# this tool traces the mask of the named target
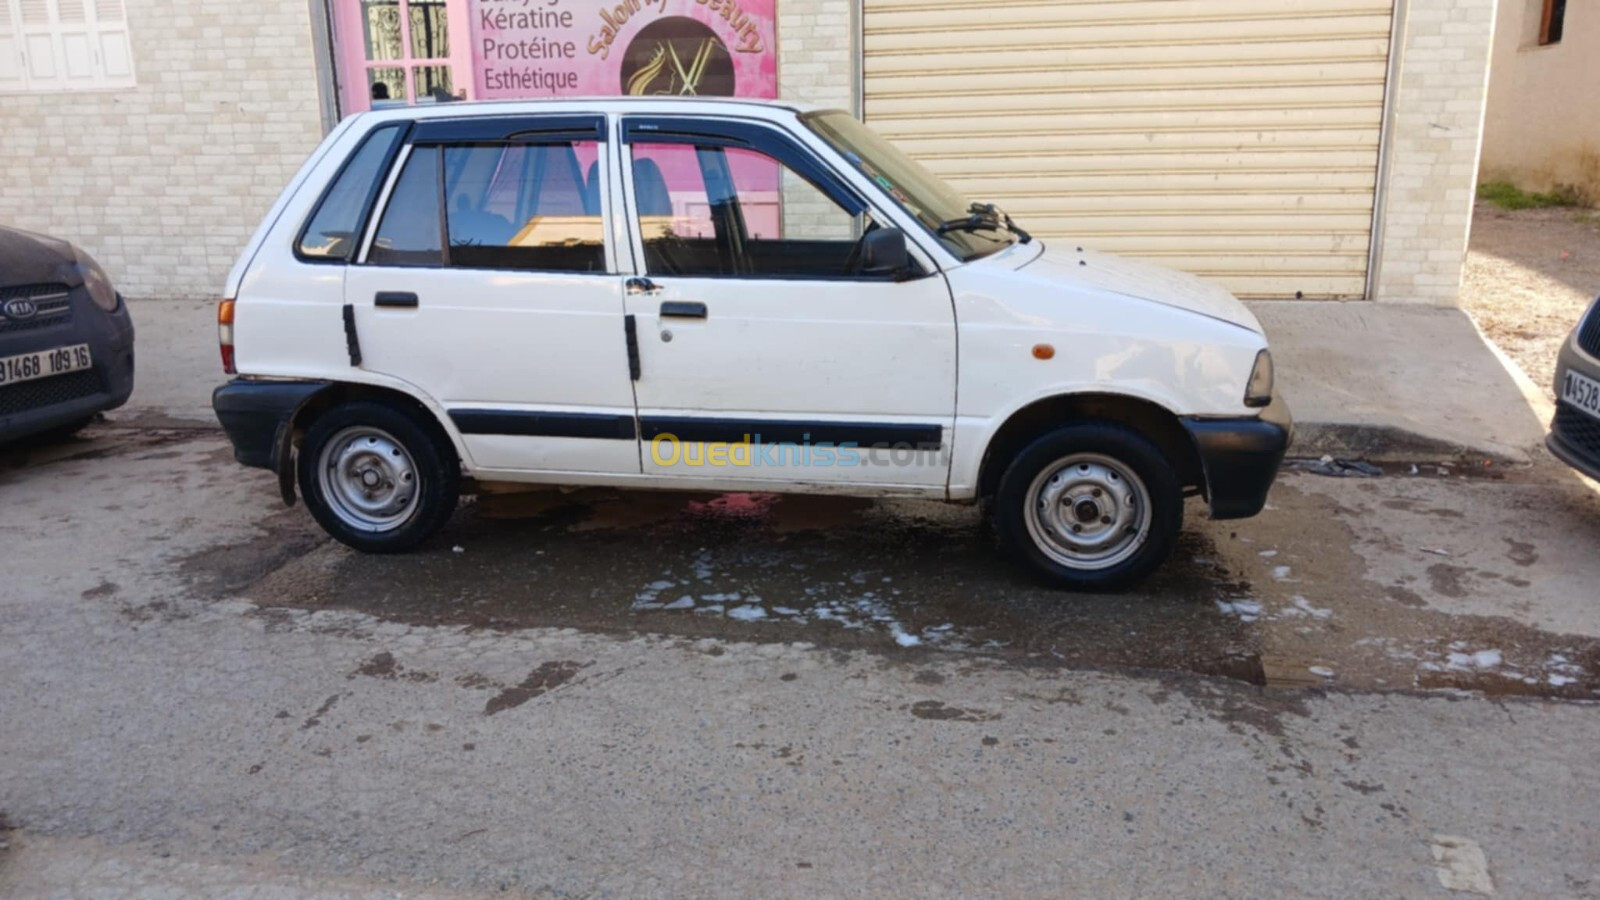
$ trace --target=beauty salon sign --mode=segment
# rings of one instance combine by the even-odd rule
[[[775,0],[469,0],[475,99],[602,95],[734,96],[769,99],[777,97]]]

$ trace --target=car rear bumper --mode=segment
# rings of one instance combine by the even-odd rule
[[[1281,396],[1274,395],[1273,402],[1256,417],[1220,418],[1186,418],[1182,421],[1197,447],[1205,478],[1205,492],[1214,519],[1236,519],[1254,516],[1262,510],[1293,433],[1292,416]]]
[[[93,361],[92,369],[0,386],[0,442],[24,438],[122,406],[131,395],[134,384],[134,327],[125,301],[112,313],[104,313],[79,288],[72,289],[73,318],[60,326],[0,335],[0,357],[36,352],[88,343]]]
[[[284,381],[260,381],[237,379],[215,388],[213,395],[213,407],[220,423],[233,445],[236,460],[247,466],[278,470],[294,413],[312,396],[327,386],[328,382]]]

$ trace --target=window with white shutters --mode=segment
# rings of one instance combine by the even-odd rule
[[[0,0],[0,92],[62,92],[130,87],[135,83],[124,0]]]

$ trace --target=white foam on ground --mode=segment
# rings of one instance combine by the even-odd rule
[[[1440,885],[1447,890],[1473,893],[1487,896],[1495,894],[1495,887],[1488,870],[1486,855],[1478,843],[1470,839],[1446,835],[1434,835],[1432,839],[1432,854],[1436,864],[1435,871]]]
[[[1331,608],[1319,608],[1312,606],[1306,597],[1298,595],[1294,595],[1291,599],[1294,609],[1316,618],[1323,619],[1331,617],[1332,613]]]
[[[1477,650],[1471,653],[1456,651],[1450,652],[1446,658],[1446,663],[1449,668],[1459,670],[1475,669],[1479,670],[1495,668],[1502,664],[1503,658],[1501,651],[1494,649]]]
[[[1216,601],[1217,608],[1225,615],[1232,615],[1244,622],[1252,622],[1260,618],[1262,608],[1259,602],[1246,599],[1235,599],[1230,601]]]

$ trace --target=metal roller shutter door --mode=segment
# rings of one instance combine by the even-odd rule
[[[1096,248],[1151,260],[1215,279],[1244,297],[1360,298],[1365,291],[1394,0],[1011,0],[997,3],[943,0],[864,0],[864,111],[867,122],[976,199],[993,200],[1040,235],[1070,237]]]

